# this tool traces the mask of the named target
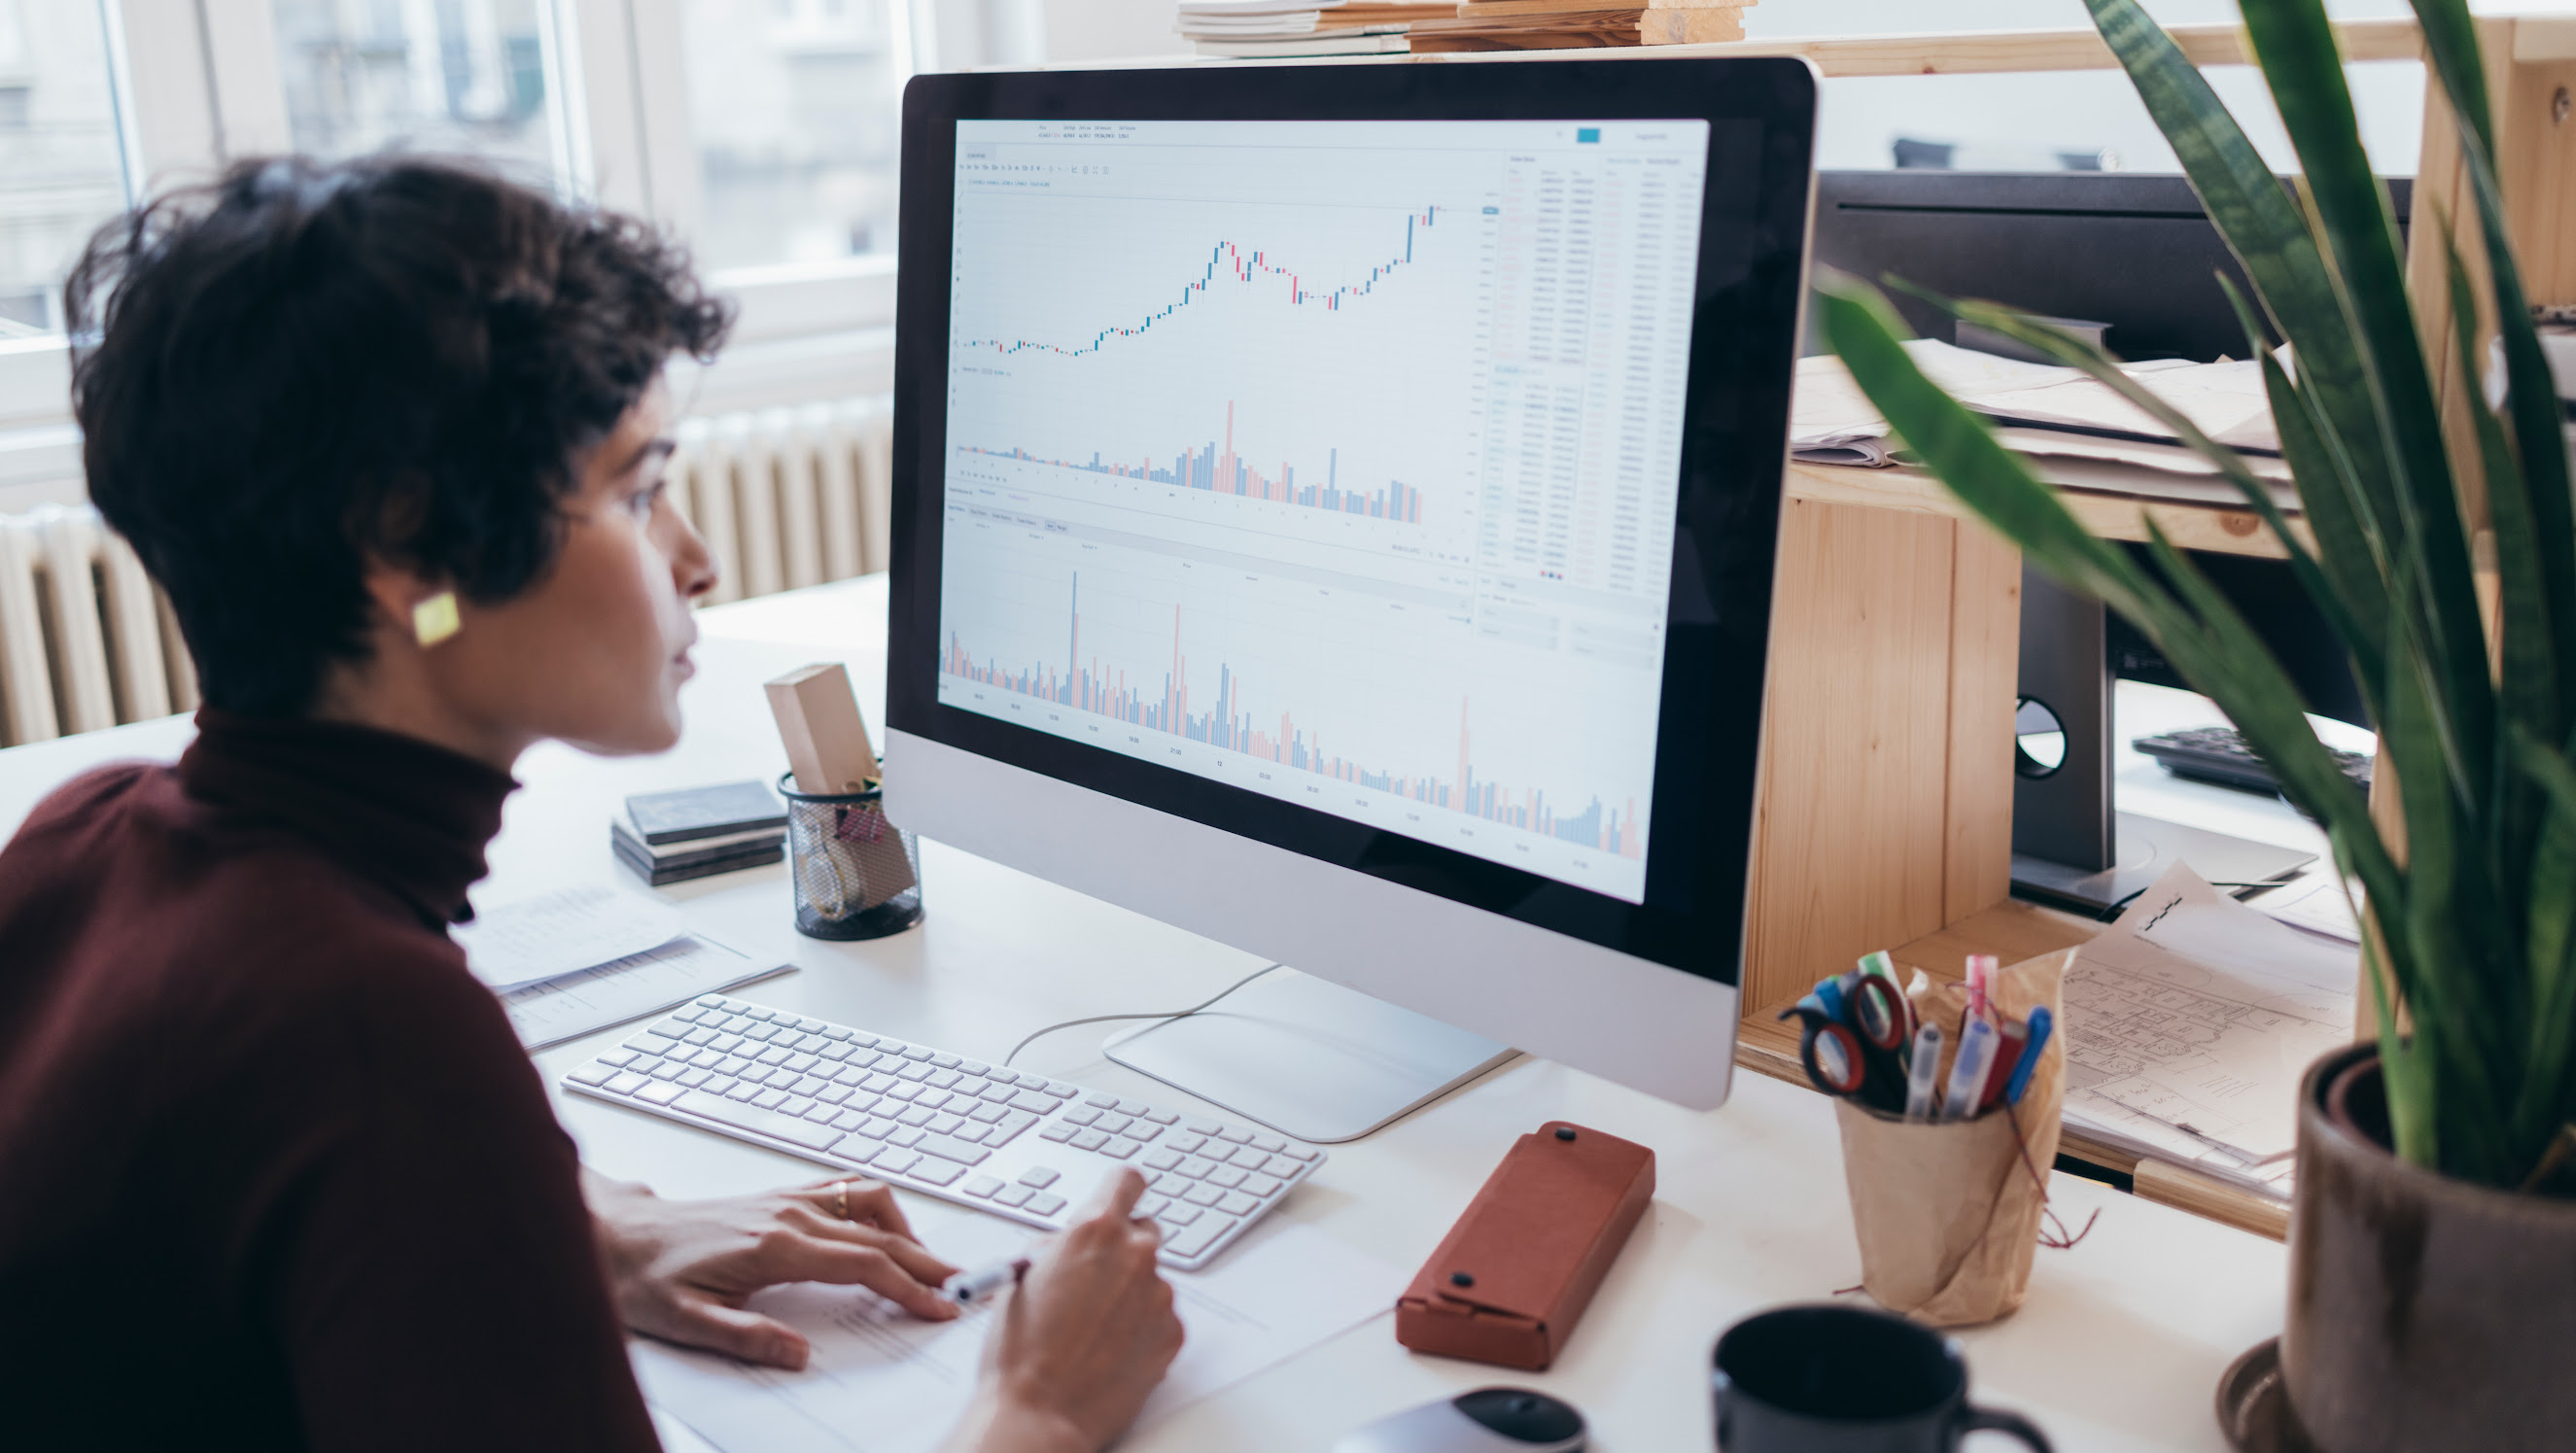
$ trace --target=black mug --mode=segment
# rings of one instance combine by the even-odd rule
[[[1722,1334],[1712,1357],[1718,1446],[1722,1453],[1951,1453],[1968,1431],[1993,1430],[2008,1433],[2040,1453],[2051,1453],[2051,1444],[2035,1426],[2015,1415],[1968,1404],[1966,1364],[1956,1342],[1899,1317],[1848,1305],[1790,1306],[1749,1317]]]

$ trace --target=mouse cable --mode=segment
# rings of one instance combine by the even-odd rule
[[[1180,1011],[1097,1015],[1050,1024],[1029,1034],[1004,1058],[1003,1067],[1008,1068],[1019,1053],[1039,1038],[1068,1028],[1103,1022],[1148,1019],[1175,1020],[1197,1014],[1264,975],[1283,966],[1274,962],[1254,972],[1199,1004]]]

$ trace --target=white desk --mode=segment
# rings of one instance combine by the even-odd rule
[[[1429,1253],[1512,1139],[1550,1118],[1567,1118],[1653,1146],[1660,1162],[1657,1200],[1555,1368],[1539,1376],[1416,1356],[1398,1347],[1383,1316],[1153,1428],[1129,1447],[1176,1450],[1323,1450],[1346,1428],[1422,1401],[1497,1381],[1539,1385],[1583,1408],[1605,1453],[1711,1448],[1706,1356],[1718,1331],[1743,1315],[1778,1302],[1826,1298],[1860,1279],[1833,1118],[1821,1095],[1740,1073],[1729,1106],[1692,1113],[1550,1063],[1522,1060],[1366,1140],[1343,1147],[1280,1211],[1410,1271]],[[1029,1029],[1078,1015],[1187,1006],[1259,964],[1255,958],[928,842],[922,845],[926,924],[874,944],[825,944],[795,935],[784,869],[752,870],[665,890],[703,931],[743,949],[793,959],[801,971],[747,989],[750,998],[998,1059]],[[1965,1333],[1978,1397],[2033,1415],[2063,1449],[2224,1448],[2211,1411],[2215,1381],[2234,1355],[2280,1329],[2286,1270],[2280,1245],[2061,1174],[2051,1196],[2071,1223],[2101,1209],[2093,1234],[2073,1251],[2040,1250],[2027,1305],[2000,1325]],[[785,764],[756,683],[808,660],[846,659],[870,719],[881,721],[885,587],[881,577],[707,610],[683,745],[661,758],[606,762],[550,745],[528,754],[482,896],[487,902],[620,875],[605,840],[608,816],[627,793],[779,773]],[[558,1096],[558,1111],[595,1167],[682,1196],[741,1192],[818,1176],[814,1165],[591,1101]],[[104,760],[176,756],[189,731],[179,718],[0,752],[0,834],[65,777]],[[1097,1044],[1114,1026],[1090,1026],[1040,1040],[1021,1065],[1180,1108],[1184,1097],[1102,1059]],[[611,1042],[609,1033],[539,1055],[549,1078]],[[916,1198],[909,1202],[931,1243],[956,1210]],[[703,1446],[668,1424],[674,1448]]]

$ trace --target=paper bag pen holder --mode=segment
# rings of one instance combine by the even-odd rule
[[[800,934],[837,942],[871,939],[900,932],[924,918],[915,835],[891,823],[884,814],[881,788],[835,795],[798,792],[791,773],[779,779],[778,790],[788,805],[788,836],[795,893],[795,924]]]
[[[1848,1189],[1861,1256],[1864,1288],[1881,1306],[1934,1326],[1965,1326],[1994,1320],[2017,1310],[2024,1298],[2047,1211],[2045,1186],[2060,1139],[2065,1035],[2052,1036],[2021,1100],[1965,1121],[1914,1123],[1845,1098],[1835,1101]],[[1996,1005],[2017,1019],[2044,1003],[2058,1019],[2061,978],[2074,950],[2017,963],[1997,974]],[[1958,1040],[1955,1021],[1944,1026],[1950,1045]]]

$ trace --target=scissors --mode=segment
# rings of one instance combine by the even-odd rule
[[[1894,1114],[1903,1109],[1907,1077],[1904,1057],[1915,1027],[1911,1003],[1891,980],[1874,974],[1854,974],[1826,980],[1780,1017],[1802,1019],[1801,1062],[1812,1083],[1823,1093],[1856,1098]]]

